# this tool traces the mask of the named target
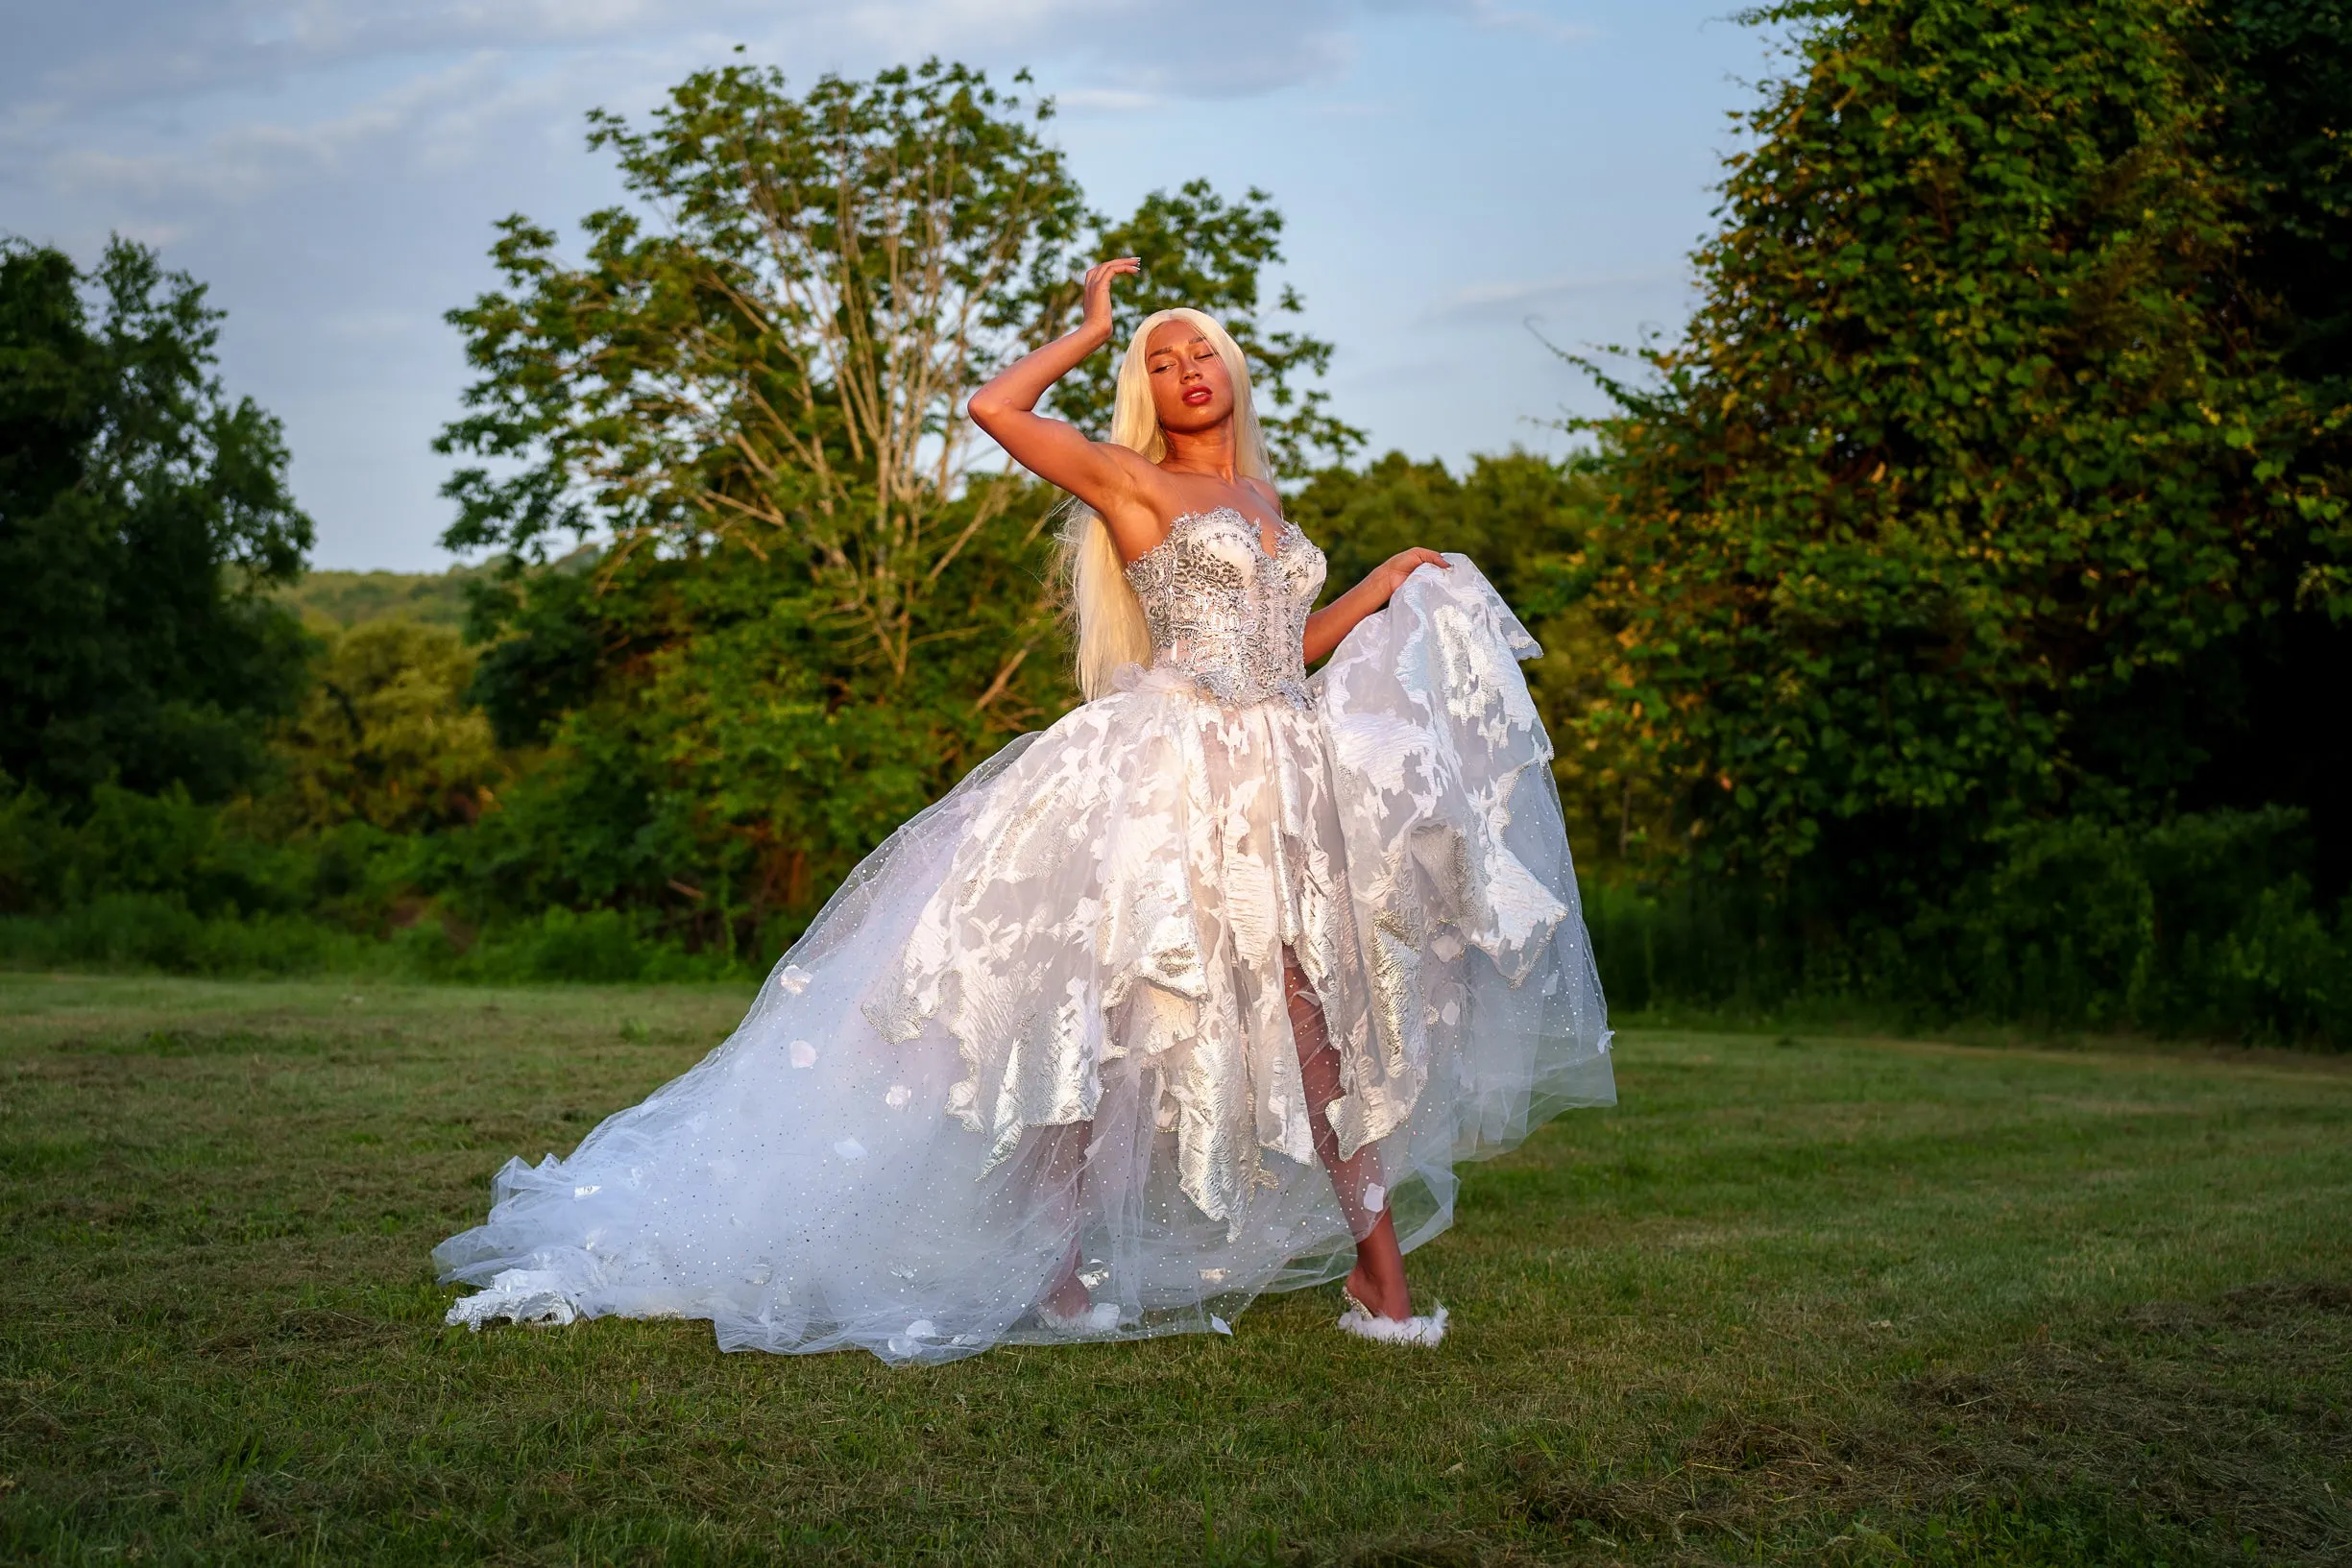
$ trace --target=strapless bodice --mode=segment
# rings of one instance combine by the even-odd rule
[[[1312,707],[1303,658],[1304,622],[1326,577],[1324,554],[1286,519],[1273,553],[1266,551],[1258,525],[1235,508],[1221,507],[1178,517],[1162,543],[1126,567],[1126,578],[1141,602],[1151,636],[1155,664],[1190,679],[1204,695],[1228,707],[1281,699],[1297,708]]]

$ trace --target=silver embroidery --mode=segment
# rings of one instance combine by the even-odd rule
[[[1227,707],[1279,699],[1303,710],[1312,706],[1303,659],[1304,623],[1326,575],[1324,556],[1287,519],[1282,522],[1275,551],[1268,555],[1258,524],[1229,506],[1183,516],[1175,520],[1166,539],[1125,569],[1149,624],[1156,665],[1177,672],[1213,700]]]

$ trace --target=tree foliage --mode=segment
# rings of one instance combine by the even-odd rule
[[[2352,7],[2343,0],[2230,0],[2216,7],[2191,43],[2198,61],[2226,93],[2215,138],[2220,155],[2240,179],[2246,223],[2238,272],[2260,302],[2263,324],[2291,374],[2323,386],[2322,406],[2339,407],[2352,398]]]
[[[590,142],[614,155],[636,205],[592,214],[583,263],[561,263],[552,232],[511,218],[494,251],[508,287],[454,313],[478,377],[442,446],[502,461],[459,472],[450,546],[515,551],[515,569],[476,593],[475,633],[489,639],[475,688],[506,740],[551,739],[555,755],[485,834],[497,848],[471,874],[520,902],[665,901],[697,921],[715,905],[728,931],[811,900],[848,860],[986,750],[1060,699],[1042,564],[1042,504],[1013,514],[1023,487],[978,472],[961,398],[1010,351],[1061,277],[1085,212],[1058,154],[1038,133],[1046,109],[992,88],[979,72],[934,63],[857,83],[829,77],[794,97],[777,73],[737,65],[689,78],[643,129],[599,113]],[[563,532],[608,537],[572,569],[524,567]]]
[[[302,706],[277,736],[284,773],[272,797],[302,828],[324,829],[357,820],[393,832],[423,832],[474,820],[492,804],[505,772],[485,715],[466,700],[474,660],[452,630],[384,617],[334,634],[320,652]]]
[[[2345,543],[2340,479],[2323,459],[2340,412],[2288,369],[2239,273],[2255,220],[2244,174],[2218,147],[2228,97],[2197,64],[2207,15],[2173,0],[2099,0],[2062,8],[2026,0],[1804,0],[1755,13],[1793,29],[1792,68],[1749,119],[1754,144],[1729,163],[1721,229],[1695,256],[1703,301],[1681,340],[1646,350],[1652,383],[1606,379],[1623,413],[1596,422],[1612,516],[1595,609],[1623,636],[1636,687],[1595,725],[1648,729],[1657,775],[1676,788],[1709,874],[1765,877],[1831,919],[1903,911],[1949,891],[2020,824],[2070,811],[2141,820],[2194,802],[2216,747],[2197,707],[2240,680],[2246,639],[2294,603],[2278,582],[2321,581]]]
[[[262,761],[265,728],[298,694],[305,650],[299,623],[267,591],[298,575],[313,530],[285,487],[286,453],[278,422],[246,398],[230,399],[212,372],[221,313],[206,305],[202,285],[162,268],[151,250],[116,238],[88,275],[60,252],[9,241],[0,253],[0,771],[70,801],[110,779],[142,791],[181,784],[200,797],[220,798],[252,778]]]
[[[2341,0],[2227,0],[2191,44],[2222,102],[2213,140],[2239,186],[2243,229],[2235,268],[2260,340],[2301,388],[2304,404],[2319,413],[2301,449],[2301,467],[2322,477],[2333,501],[2352,495],[2352,7]],[[2227,651],[2197,708],[2207,732],[2200,792],[2209,803],[2246,808],[2265,801],[2290,802],[2314,824],[2315,878],[2332,894],[2352,888],[2352,728],[2315,720],[2307,693],[2352,686],[2352,547],[2340,513],[2311,549],[2272,551],[2262,591],[2270,606]]]

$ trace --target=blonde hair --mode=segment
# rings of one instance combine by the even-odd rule
[[[1127,663],[1149,663],[1153,651],[1141,605],[1126,579],[1124,565],[1108,527],[1094,510],[1073,497],[1066,503],[1055,554],[1055,571],[1063,586],[1065,610],[1076,623],[1076,669],[1082,695],[1090,701],[1110,692],[1116,672]],[[1223,360],[1233,387],[1234,463],[1237,476],[1272,480],[1253,401],[1246,354],[1221,325],[1200,310],[1179,307],[1153,312],[1138,325],[1118,369],[1109,440],[1157,464],[1168,449],[1152,394],[1147,357],[1150,336],[1162,325],[1179,321],[1195,328]]]

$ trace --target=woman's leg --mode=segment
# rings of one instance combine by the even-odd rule
[[[1079,1227],[1085,1149],[1092,1134],[1090,1122],[1042,1129],[1046,1142],[1038,1179],[1065,1209],[1069,1234],[1065,1257],[1040,1303],[1048,1312],[1064,1318],[1078,1317],[1089,1311],[1092,1297],[1079,1275],[1080,1255]]]
[[[1288,947],[1283,951],[1286,1000],[1305,1089],[1316,1149],[1330,1175],[1343,1214],[1357,1241],[1357,1264],[1347,1282],[1354,1295],[1380,1315],[1401,1319],[1411,1315],[1410,1298],[1393,1219],[1388,1210],[1376,1147],[1369,1145],[1345,1161],[1338,1157],[1338,1137],[1324,1112],[1343,1093],[1339,1054],[1330,1042],[1321,1003]]]

